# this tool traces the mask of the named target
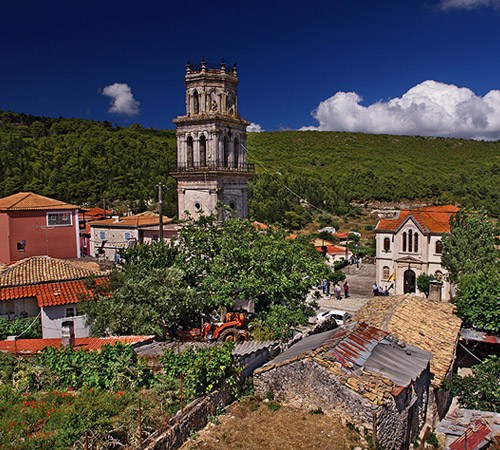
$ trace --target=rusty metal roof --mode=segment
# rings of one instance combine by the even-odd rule
[[[500,336],[490,335],[484,332],[466,328],[462,328],[459,333],[461,339],[487,343],[492,344],[500,344]]]
[[[329,364],[340,363],[344,372],[349,373],[353,372],[361,376],[365,373],[373,374],[391,380],[395,385],[405,387],[418,377],[426,368],[432,356],[430,352],[408,345],[386,332],[365,323],[353,323],[327,332],[307,337],[284,352],[267,365],[271,366],[280,365],[303,357],[307,357],[311,351],[315,351],[315,357]]]

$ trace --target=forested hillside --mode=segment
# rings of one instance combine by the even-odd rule
[[[253,133],[248,136],[248,161],[256,163],[257,174],[251,182],[250,215],[255,219],[267,222],[281,222],[293,227],[301,226],[320,210],[345,215],[355,213],[350,203],[372,200],[391,201],[407,199],[420,199],[441,202],[458,202],[474,207],[485,206],[492,216],[500,216],[499,188],[500,182],[500,142],[485,142],[451,139],[325,132],[285,132]],[[0,195],[5,196],[21,190],[32,191],[74,203],[91,204],[120,201],[130,207],[144,208],[147,202],[155,198],[155,183],[166,183],[166,211],[170,216],[176,213],[175,181],[168,174],[175,164],[175,132],[141,128],[138,124],[123,129],[108,122],[96,122],[78,119],[51,119],[0,111]],[[304,206],[303,198],[318,208]]]

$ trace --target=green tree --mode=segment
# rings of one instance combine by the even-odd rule
[[[272,304],[282,304],[292,308],[298,307],[302,302],[309,288],[318,284],[322,278],[334,279],[335,275],[322,260],[320,253],[316,251],[306,238],[287,239],[287,233],[283,230],[271,227],[264,230],[258,229],[248,220],[230,219],[219,225],[214,217],[203,217],[199,221],[188,224],[181,230],[179,237],[179,246],[180,250],[177,263],[178,267],[184,267],[191,281],[206,300],[208,305],[214,308],[231,305],[236,298],[253,300],[258,310],[268,310]]]
[[[453,395],[458,397],[459,402],[461,406],[467,408],[500,413],[500,358],[497,356],[491,356],[480,364],[472,367],[473,375],[462,377],[455,375],[449,381],[445,382],[445,386],[451,391]]]
[[[462,207],[450,221],[451,233],[443,237],[442,265],[448,270],[448,276],[451,282],[455,283],[459,281],[461,275],[475,273],[482,270],[487,266],[495,262],[496,257],[496,253],[494,245],[494,228],[483,208],[475,213]]]
[[[310,311],[304,300],[309,288],[318,284],[321,279],[337,280],[340,273],[335,273],[326,265],[321,256],[306,239],[286,239],[288,233],[276,228],[258,229],[249,221],[229,219],[221,224],[213,216],[186,223],[181,229],[176,246],[168,246],[161,243],[150,246],[138,246],[121,252],[121,264],[112,271],[110,284],[102,293],[94,283],[97,301],[87,301],[84,307],[94,334],[112,333],[117,334],[153,334],[164,339],[168,326],[178,323],[185,324],[198,318],[202,312],[209,313],[223,306],[231,306],[237,299],[252,300],[256,303],[256,312],[268,311],[273,305],[280,305],[284,308],[303,311],[296,317],[301,317]]]
[[[498,265],[491,264],[476,273],[466,274],[462,275],[459,281],[457,294],[454,300],[457,306],[457,314],[464,320],[465,325],[495,334],[500,333],[500,271]]]
[[[165,339],[168,326],[182,321],[186,316],[192,316],[201,312],[195,289],[187,283],[184,270],[174,265],[177,249],[159,242],[155,245],[140,245],[120,251],[120,264],[111,272],[109,284],[100,284],[91,279],[92,301],[85,302],[83,309],[92,327],[92,332],[97,335],[110,334],[151,334]]]
[[[428,298],[429,294],[430,282],[436,279],[433,275],[428,275],[424,273],[420,275],[419,275],[416,280],[417,288],[427,296]]]

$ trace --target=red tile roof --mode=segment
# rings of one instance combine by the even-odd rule
[[[89,291],[86,286],[84,280],[77,280],[75,281],[57,282],[23,286],[7,287],[0,288],[0,301],[7,300],[11,300],[27,298],[36,298],[39,307],[62,305],[81,302],[83,298]],[[107,282],[109,279],[104,277],[97,280],[100,283]]]
[[[82,267],[75,263],[46,256],[37,256],[35,257],[26,258],[15,263],[0,272],[0,287],[19,286],[58,281],[62,281],[82,279],[99,273],[94,270]]]
[[[46,347],[55,347],[60,348],[62,339],[58,338],[44,339],[20,339],[16,341],[12,340],[8,340],[0,341],[0,352],[22,355],[33,355],[39,352]],[[103,345],[113,345],[119,342],[132,345],[142,344],[153,340],[154,336],[121,336],[117,337],[95,338],[76,338],[74,349],[93,350],[100,350]]]
[[[436,233],[450,233],[450,226],[449,221],[451,217],[458,212],[459,208],[453,205],[443,205],[441,206],[429,206],[414,210],[401,210],[398,218],[390,219],[381,219],[376,226],[375,231],[382,232],[394,232],[411,216],[425,232]]]
[[[0,211],[23,210],[75,210],[80,208],[77,206],[43,196],[30,192],[21,192],[0,199]]]
[[[91,228],[92,227],[121,228],[137,228],[145,226],[159,225],[159,215],[148,211],[141,213],[136,215],[119,217],[118,219],[114,218],[107,219],[95,221],[90,223]],[[171,223],[173,219],[163,216],[163,223],[166,224]]]

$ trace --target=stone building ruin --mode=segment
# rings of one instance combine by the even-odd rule
[[[177,126],[177,167],[172,176],[178,180],[178,207],[180,219],[197,218],[201,215],[217,213],[217,206],[220,201],[231,209],[234,216],[245,219],[248,212],[248,190],[247,183],[253,171],[246,161],[246,128],[250,123],[239,116],[238,107],[237,87],[239,82],[235,65],[228,69],[223,61],[218,67],[209,65],[203,60],[199,66],[188,64],[186,68],[185,80],[186,94],[186,114],[172,120]]]

